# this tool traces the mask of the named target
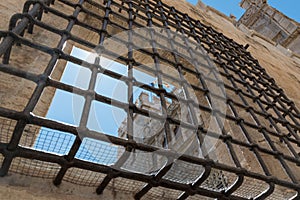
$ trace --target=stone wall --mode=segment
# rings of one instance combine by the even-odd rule
[[[90,187],[77,186],[74,184],[67,183],[63,183],[60,187],[55,187],[51,181],[38,178],[29,177],[20,175],[10,175],[0,179],[0,198],[4,200],[14,200],[18,199],[27,200],[83,200],[81,199],[90,200],[126,200],[131,199],[131,195],[123,193],[119,191],[118,192],[113,189],[109,190],[105,190],[102,195],[97,195],[94,189]]]
[[[23,111],[27,105],[36,87],[35,83],[13,76],[9,76],[1,72],[0,75],[0,98],[1,106],[9,109],[13,109],[19,111]],[[51,57],[48,55],[23,45],[21,46],[14,46],[11,55],[11,62],[9,63],[12,67],[21,69],[28,72],[36,74],[42,74],[44,71]],[[13,14],[22,12],[23,7],[25,0],[14,0],[12,1],[0,1],[0,7],[1,11],[0,16],[1,20],[0,25],[0,30],[7,30],[8,28],[9,21]],[[38,34],[25,34],[27,39],[48,46],[55,47],[59,41],[58,35],[52,34],[36,26],[34,30]],[[34,111],[34,113],[40,116],[45,116],[51,102],[47,99],[52,99],[54,92],[53,88],[46,91],[48,92],[44,92],[43,97]],[[60,79],[61,76],[64,69],[65,62],[59,62],[56,66],[54,71],[51,76],[55,79]],[[53,23],[54,27],[63,28],[64,24],[57,20],[53,20],[50,15],[44,15],[43,21],[47,23]]]
[[[266,38],[259,35],[255,34],[246,28],[243,32],[235,26],[231,18],[227,17],[215,10],[200,3],[196,7],[182,0],[164,0],[164,2],[169,4],[206,24],[211,26],[241,44],[250,44],[249,50],[251,53],[284,90],[286,93],[296,104],[300,109],[300,93],[296,91],[300,88],[300,58],[296,55],[290,52],[283,46],[278,46]],[[126,195],[119,192],[115,192],[113,187],[105,192],[103,196],[97,196],[92,188],[77,186],[72,184],[64,183],[58,188],[52,185],[51,180],[44,180],[15,175],[11,175],[0,179],[0,197],[6,199],[15,199],[19,198],[26,199],[50,199],[71,199],[75,200],[84,198],[89,199],[131,199],[131,195]],[[19,80],[19,78],[8,76],[0,72],[0,101],[2,107],[23,110],[36,85],[29,83],[25,80]],[[33,73],[41,73],[46,64],[50,58],[42,53],[28,54],[29,48],[23,46],[14,48],[12,54],[14,60],[10,65],[24,69]],[[10,18],[13,13],[21,12],[25,0],[13,0],[9,1],[0,1],[0,12],[0,30],[6,29]],[[51,46],[56,45],[59,39],[54,35],[50,35],[45,32],[36,28],[37,34],[26,36],[30,39]],[[55,90],[50,90],[44,94],[42,100],[34,112],[41,116],[45,116]],[[80,30],[75,28],[74,33],[81,37],[96,42],[98,36],[86,30]],[[66,63],[62,60],[56,67],[53,73],[52,77],[59,80]],[[50,17],[45,16],[44,21],[54,23],[58,27],[64,28],[66,25],[58,20],[54,20]],[[70,53],[72,46],[77,44],[68,43],[65,49],[66,52]],[[247,162],[244,164],[250,166],[247,168],[255,168],[256,164]],[[98,22],[94,19],[83,19],[88,20],[93,24]],[[68,12],[73,12],[68,8],[61,8]],[[246,160],[250,160],[253,158],[246,155]],[[57,1],[55,6],[62,6]],[[295,44],[289,44],[291,49],[293,45],[298,46]],[[111,32],[118,32],[118,30],[111,30]],[[295,41],[299,44],[299,37]],[[41,66],[37,68],[32,68],[32,66]],[[11,91],[11,87],[16,88]],[[236,129],[232,128],[232,133]]]
[[[254,58],[258,60],[261,66],[265,68],[269,75],[275,79],[277,84],[284,89],[285,93],[294,101],[298,108],[300,107],[300,93],[296,92],[300,85],[300,57],[290,52],[286,49],[282,49],[280,46],[273,43],[268,38],[264,37],[259,34],[253,34],[250,29],[243,31],[238,28],[234,25],[229,17],[225,17],[217,12],[214,11],[208,7],[205,7],[198,5],[198,9],[194,7],[190,4],[182,1],[177,1],[165,0],[170,4],[176,6],[177,9],[189,14],[190,16],[195,18],[206,24],[211,26],[228,37],[240,44],[249,44],[250,46],[248,49]]]

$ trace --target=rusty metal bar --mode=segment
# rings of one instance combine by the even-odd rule
[[[0,44],[0,56],[4,59],[0,67],[2,74],[12,75],[34,82],[36,87],[24,110],[20,112],[0,106],[0,117],[16,121],[11,139],[8,143],[0,143],[0,152],[4,158],[0,172],[0,176],[5,176],[11,168],[12,162],[17,158],[33,159],[58,164],[60,169],[54,180],[54,184],[58,185],[63,181],[69,169],[73,167],[100,173],[108,175],[99,184],[96,190],[98,194],[102,193],[114,178],[120,177],[145,183],[144,187],[135,192],[135,198],[140,199],[157,187],[161,187],[177,190],[181,192],[177,199],[184,199],[197,194],[204,196],[221,199],[234,199],[241,200],[246,198],[235,194],[247,178],[263,181],[269,188],[253,198],[258,199],[263,199],[273,195],[277,186],[287,187],[298,194],[293,199],[300,199],[300,186],[295,173],[287,162],[292,163],[298,170],[300,165],[300,157],[295,146],[300,146],[300,112],[293,103],[259,63],[247,50],[247,46],[240,45],[212,28],[194,19],[159,0],[106,0],[102,3],[91,0],[79,0],[77,4],[64,0],[55,1],[71,7],[75,10],[71,16],[57,9],[54,0],[41,0],[39,1],[27,1],[22,14],[17,14],[12,17],[8,31],[0,31],[0,37],[4,39]],[[207,156],[203,158],[179,154],[170,150],[156,147],[148,144],[138,143],[133,139],[133,118],[134,114],[151,117],[157,120],[166,120],[164,125],[166,149],[172,138],[170,125],[180,125],[189,130],[198,130],[197,139],[203,144],[203,136],[207,135],[221,142],[225,145],[234,164],[231,166],[213,161]],[[32,112],[40,100],[43,91],[48,86],[85,97],[84,109],[79,128],[56,121],[33,115]],[[70,133],[76,137],[70,151],[67,155],[61,156],[23,147],[20,143],[25,127],[30,124]],[[114,106],[123,109],[127,112],[127,139],[117,137],[89,130],[87,124],[92,101],[101,102],[110,106],[114,100]],[[108,166],[80,160],[74,157],[83,143],[78,130],[84,131],[86,137],[109,143],[125,149],[125,151],[113,166]],[[208,90],[206,81],[218,84],[220,80],[211,78],[204,75],[197,68],[191,69],[179,62],[175,48],[186,48],[188,52],[186,56],[193,65],[197,65],[195,57],[203,55],[202,48],[211,56],[210,60],[216,64],[222,79],[226,79],[224,86],[225,90],[234,94],[225,98]],[[125,77],[109,69],[102,70],[98,57],[93,64],[83,62],[82,58],[76,58],[63,52],[63,45],[69,40],[88,48],[95,48],[99,50],[98,54],[116,57],[119,62],[127,64],[129,76]],[[42,74],[34,74],[8,64],[12,59],[11,51],[15,44],[25,46],[50,55],[51,58]],[[88,90],[85,90],[51,79],[50,75],[59,59],[76,64],[93,71]],[[167,164],[160,168],[155,175],[147,175],[126,170],[121,167],[135,150],[146,152],[153,152],[168,158]],[[125,81],[128,87],[128,98],[126,103],[95,93],[95,87],[97,74],[103,74],[115,79]],[[214,116],[221,127],[221,118],[236,124],[248,141],[243,141],[228,134],[224,128],[221,135],[206,129],[198,122],[194,109],[196,105],[200,110]],[[186,184],[168,180],[163,177],[172,169],[175,158],[181,161],[202,166],[204,170],[192,184]],[[225,101],[232,114],[224,113],[205,105],[199,105],[190,98],[185,79],[183,75],[185,71],[196,76],[201,86],[191,85],[194,90],[204,93],[209,103],[213,104],[211,97],[221,99]],[[146,108],[139,108],[134,104],[132,94],[135,86],[158,95],[164,116],[152,112]],[[201,187],[211,174],[213,168],[234,174],[237,178],[236,182],[224,191],[215,191]],[[128,49],[128,55],[117,55],[113,51],[103,48],[105,39],[113,36],[110,32],[110,27],[128,32],[128,40],[116,39],[115,42],[126,45]],[[166,98],[180,101],[188,105],[192,118],[192,123],[183,122],[168,115]],[[233,146],[234,144],[252,151],[263,171],[263,175],[242,167]],[[27,34],[35,34],[35,26],[61,36],[55,49],[28,39]],[[170,30],[177,30],[182,36],[183,43],[169,39],[170,50],[175,62],[161,55],[158,49],[164,47],[155,40],[156,36],[168,40],[172,35]],[[149,85],[145,85],[136,80],[132,71],[135,66],[143,66],[143,70],[156,75],[158,80],[158,88]],[[133,40],[133,27],[144,27],[145,21],[149,29],[149,36],[137,35],[152,45],[150,49],[143,49],[133,50],[136,46]],[[267,154],[278,161],[290,180],[282,180],[271,173],[261,153]],[[187,99],[177,97],[163,88],[163,81],[164,77],[180,83],[187,95]],[[98,45],[70,33],[75,25],[83,29],[87,29],[99,35],[100,39]],[[49,23],[43,22],[42,17],[48,13],[69,21],[65,30],[60,30]],[[134,59],[135,52],[151,56],[155,65],[155,70],[138,62]],[[178,71],[179,78],[163,73],[161,69],[160,61],[168,63]],[[250,128],[261,135],[271,148],[266,148],[256,142],[247,128]],[[101,28],[78,19],[81,13],[99,20]],[[274,143],[273,138],[277,139],[286,145],[291,155],[281,151]],[[167,29],[167,36],[152,30],[155,26]],[[240,110],[249,114],[255,123],[250,122],[240,114]],[[268,121],[271,127],[265,126],[260,121],[261,117]],[[202,66],[215,75],[215,70],[208,65]],[[86,4],[105,13],[102,15],[94,10],[86,7]],[[118,21],[109,17],[117,17]],[[191,48],[191,44],[199,48]],[[125,11],[127,16],[121,15]]]

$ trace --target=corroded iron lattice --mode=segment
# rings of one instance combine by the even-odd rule
[[[25,2],[23,13],[12,16],[8,31],[1,31],[0,54],[3,60],[0,66],[1,86],[5,94],[1,94],[0,123],[0,149],[1,177],[11,172],[37,177],[53,179],[55,186],[65,181],[95,188],[100,195],[107,187],[135,195],[135,199],[211,199],[300,199],[299,111],[283,91],[243,46],[198,21],[158,0],[46,0],[34,1]],[[74,98],[68,104],[74,103],[77,97],[84,102],[74,109],[78,114],[78,123],[66,122],[64,118],[49,117],[48,107],[59,91]],[[109,115],[104,109],[108,107],[126,113],[117,130],[92,128],[92,111],[100,116]],[[81,70],[87,70],[89,75],[78,79],[87,82],[86,87],[59,79],[68,71],[63,71],[66,65],[75,66]],[[118,82],[126,88],[117,92],[119,96],[109,95],[101,91],[113,82],[100,82],[99,76]],[[94,51],[98,54],[90,62],[85,53]],[[113,60],[112,67],[106,67],[102,59]],[[210,85],[223,89],[217,93],[211,90]],[[65,95],[58,104],[70,100]],[[125,38],[114,36],[125,32]],[[136,30],[147,27],[143,34]],[[110,45],[105,45],[107,39],[112,39]],[[219,105],[226,110],[214,109]],[[81,49],[81,53],[75,53],[76,48]],[[114,66],[124,67],[114,71]],[[143,45],[136,47],[140,40]],[[56,112],[65,108],[57,107]],[[126,51],[120,53],[123,47]],[[74,76],[74,71],[69,75]]]

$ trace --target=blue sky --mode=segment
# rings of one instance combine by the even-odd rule
[[[55,120],[73,125],[78,126],[84,105],[84,97],[60,90],[56,90],[56,92],[49,109],[46,117]],[[87,125],[88,128],[92,130],[103,132],[110,135],[118,135],[118,129],[121,124],[126,118],[127,114],[124,110],[101,102],[93,101]],[[99,74],[96,82],[95,91],[99,94],[127,104],[128,99],[127,92],[128,88],[126,83],[124,82],[103,74]],[[88,69],[67,61],[66,67],[60,81],[63,83],[87,90],[91,76],[91,71]],[[100,63],[102,67],[110,70],[122,75],[122,76],[126,77],[128,73],[127,67],[124,65],[110,60],[101,56]],[[157,81],[154,77],[133,68],[133,75],[135,79],[143,84],[148,85]],[[88,52],[78,48],[74,47],[71,53],[71,55],[87,61],[94,60],[93,55]],[[142,92],[148,93],[150,102],[152,96],[155,95],[146,90],[134,86],[133,90],[133,99],[134,103]],[[158,87],[156,83],[154,86]]]
[[[205,4],[215,8],[220,11],[227,15],[230,15],[230,13],[234,14],[237,18],[237,19],[242,15],[244,11],[243,9],[239,7],[239,2],[241,2],[241,0],[202,0]],[[268,0],[268,3],[275,8],[279,10],[285,14],[289,17],[299,22],[300,22],[300,11],[299,13],[300,7],[300,0]],[[197,4],[198,0],[186,0],[193,4]]]
[[[79,125],[85,101],[83,97],[61,90],[56,91],[47,114],[46,118],[77,126]],[[101,102],[93,101],[87,125],[88,129],[111,135],[118,136],[118,129],[127,116],[126,112],[122,109]],[[108,143],[95,140],[89,138],[85,138],[76,155],[76,158],[92,162],[104,164],[108,165],[113,164],[116,160],[119,148]],[[75,139],[74,135],[60,131],[42,128],[38,137],[33,147],[38,150],[63,155],[68,153]],[[97,77],[95,91],[99,94],[126,103],[127,101],[127,85],[123,82],[105,75],[101,74]],[[90,70],[68,61],[66,67],[62,76],[60,82],[86,90],[88,89],[91,72]],[[100,61],[101,66],[124,76],[127,76],[128,71],[126,66],[102,57],[101,56]],[[156,82],[155,78],[133,68],[133,74],[136,79],[145,84],[150,84]],[[74,47],[71,53],[72,56],[77,57],[88,62],[94,60],[93,55],[88,52],[78,48]],[[134,103],[142,92],[150,93],[145,90],[135,87],[134,86],[133,99]],[[149,94],[149,101],[151,96],[156,94]],[[102,156],[104,152],[106,156]]]

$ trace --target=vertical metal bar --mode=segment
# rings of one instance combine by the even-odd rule
[[[100,64],[100,57],[102,52],[97,52],[98,55],[95,59],[94,63],[95,65],[92,69],[92,73],[90,81],[88,91],[89,89],[89,93],[85,98],[85,102],[83,111],[80,122],[80,126],[79,127],[80,131],[87,131],[87,124],[92,103],[95,97],[95,88],[97,80],[98,70],[97,66],[101,65]],[[108,1],[104,18],[100,34],[100,41],[99,46],[102,47],[104,42],[107,26],[108,17],[110,13],[110,2],[112,1]],[[77,136],[75,141],[71,148],[70,152],[69,153],[66,157],[67,161],[72,161],[76,155],[82,143],[82,139]],[[70,166],[62,166],[62,167],[59,173],[55,179],[54,182],[55,185],[59,185],[62,181],[63,178],[69,167]],[[85,0],[82,0],[78,3],[81,5],[83,4]],[[79,8],[78,15],[79,13],[82,8],[80,7],[76,7]],[[76,14],[75,18],[77,18],[78,14],[77,16]]]
[[[244,176],[243,174],[237,174],[238,176],[238,178],[234,184],[229,188],[225,191],[226,196],[227,195],[231,194],[241,186],[243,182]],[[234,150],[230,141],[231,140],[225,140],[224,143],[226,144],[229,151],[232,159],[236,166],[240,169],[241,165]],[[189,43],[186,38],[186,37],[183,37],[184,41],[188,48],[188,53],[189,51],[190,56],[193,61],[194,66],[198,66],[200,64],[198,63],[197,63],[195,57],[194,59],[194,54],[192,48],[189,47]],[[171,13],[175,18],[179,30],[182,34],[184,36],[185,34],[184,30],[181,27],[181,23],[178,17],[174,8],[171,8]],[[215,117],[219,126],[222,127],[222,121],[218,113],[214,113],[215,115]],[[206,95],[211,105],[214,105],[214,103],[209,95],[207,95]],[[211,70],[211,71],[214,75],[217,80],[218,80],[218,78],[216,74],[214,69]],[[227,134],[223,127],[222,129],[222,133],[223,135],[227,135]],[[196,67],[197,72],[201,75],[201,71],[200,73]],[[201,81],[204,82],[206,81]],[[208,93],[209,94],[209,90]]]
[[[128,22],[128,28],[129,30],[127,31],[128,37],[128,44],[127,42],[128,51],[127,58],[128,58],[127,62],[128,70],[128,81],[126,82],[128,87],[127,94],[127,99],[129,106],[128,110],[127,111],[127,133],[126,135],[129,142],[135,141],[134,140],[133,133],[133,109],[134,105],[133,100],[133,63],[133,50],[132,37],[133,19],[133,15],[132,4],[130,0],[127,1],[129,8],[128,13],[129,17]],[[125,151],[114,165],[114,168],[118,168],[117,169],[121,168],[123,164],[127,161],[133,149],[129,146],[125,148]],[[112,179],[117,177],[117,174],[108,174],[101,183],[96,190],[97,194],[102,194],[104,190],[105,189]],[[124,3],[122,0],[122,5],[124,5]]]
[[[297,183],[297,179],[296,178],[291,171],[289,167],[284,160],[281,155],[278,154],[277,157],[284,169],[293,182]],[[269,136],[263,128],[261,132],[273,151],[275,152],[279,152],[277,148]],[[272,117],[268,117],[269,120],[273,127],[275,127],[277,131],[280,131],[276,124],[273,120]],[[256,101],[264,113],[268,113],[267,112],[263,106],[261,104],[259,99],[256,100],[258,101]],[[262,126],[261,122],[253,115],[251,114],[258,126]],[[268,102],[271,102],[263,90],[261,92],[265,98]],[[247,102],[242,95],[239,95],[245,105],[248,106]],[[259,89],[260,87],[256,80],[254,78],[253,81],[254,83]],[[279,113],[279,111],[275,108],[277,107],[273,107],[275,110],[278,116],[278,117],[282,117]],[[249,87],[248,86],[248,90],[253,96],[254,94],[251,88]],[[243,79],[243,78],[238,71],[238,73],[241,79]],[[236,86],[236,85],[233,81],[233,86],[237,87]],[[235,66],[233,63],[233,67],[235,68]],[[288,129],[288,125],[287,123],[287,127]]]
[[[179,56],[180,56],[176,48],[172,39],[168,40],[168,41],[170,44],[172,52],[171,53],[173,56],[175,61],[176,67],[175,67],[179,73],[180,78],[182,87],[188,101],[188,108],[190,112],[189,113],[191,114],[192,124],[197,127],[197,133],[198,131],[198,126],[202,126],[204,124],[200,124],[198,121],[194,108],[193,104],[190,101],[192,100],[188,90],[188,86],[184,77],[183,74],[182,64],[180,63],[179,62]],[[159,10],[159,12],[163,20],[163,25],[165,28],[165,30],[167,33],[168,38],[173,38],[173,36],[171,34],[167,20],[167,18],[165,14],[160,0],[157,3],[157,7]],[[200,149],[203,144],[204,139],[201,133],[197,134],[196,134],[200,145]]]
[[[160,71],[160,62],[158,56],[157,45],[155,39],[155,34],[153,28],[152,18],[148,0],[145,0],[146,16],[147,14],[148,21],[147,25],[149,28],[149,32],[151,39],[150,43],[151,43],[153,53],[153,57],[159,89],[164,90],[162,77]],[[172,158],[167,158],[169,159],[167,165],[160,170],[158,174],[155,175],[153,179],[158,182],[171,168],[174,160],[170,159]],[[168,148],[172,138],[171,137],[171,132],[169,122],[170,121],[166,120],[164,125],[165,131],[165,135],[166,147]],[[161,92],[159,96],[161,101],[162,111],[163,116],[167,116],[168,115],[167,110],[167,106],[165,97],[164,93]],[[142,190],[135,194],[135,199],[140,199],[155,185],[147,184]]]

